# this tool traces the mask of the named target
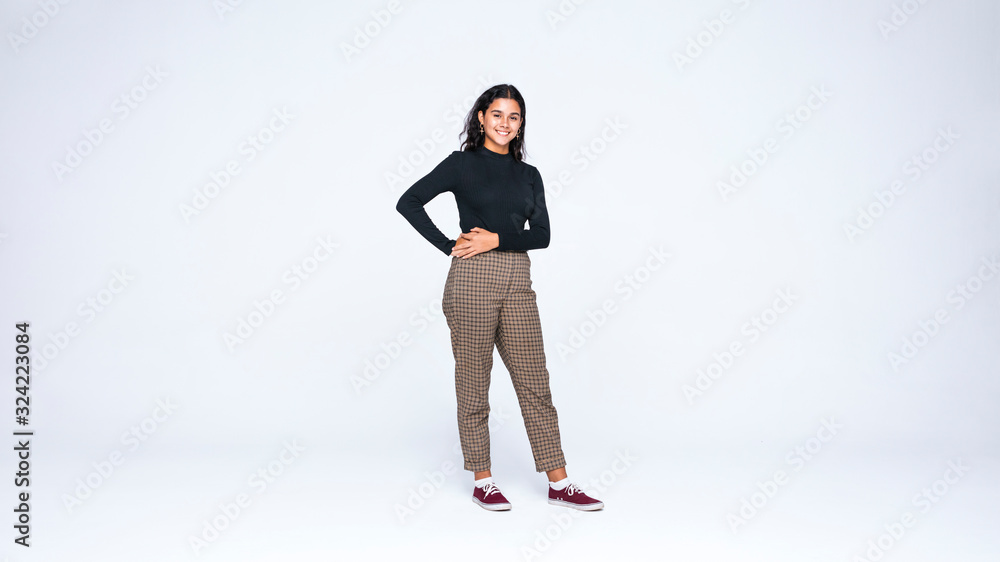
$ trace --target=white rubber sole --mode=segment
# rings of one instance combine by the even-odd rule
[[[481,507],[487,510],[492,511],[505,511],[511,509],[511,503],[489,504],[485,503],[481,501],[477,498],[473,496],[472,501]]]
[[[603,502],[600,502],[592,504],[582,505],[564,501],[565,500],[551,499],[547,499],[549,504],[567,507],[583,511],[590,511],[601,510],[604,506]]]

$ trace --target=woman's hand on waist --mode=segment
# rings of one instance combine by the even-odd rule
[[[453,248],[451,255],[455,257],[466,258],[497,248],[499,244],[499,235],[478,227],[474,227],[470,232],[461,234]]]

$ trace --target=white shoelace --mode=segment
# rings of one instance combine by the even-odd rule
[[[569,483],[565,489],[568,495],[572,496],[575,492],[579,492],[583,495],[583,490],[576,485],[572,483]]]
[[[483,488],[484,492],[484,497],[488,496],[493,493],[499,493],[499,489],[495,484],[491,482],[486,484]]]

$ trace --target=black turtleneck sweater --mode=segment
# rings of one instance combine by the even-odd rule
[[[423,206],[441,193],[448,191],[453,193],[457,203],[461,232],[468,232],[476,226],[499,235],[499,246],[494,250],[505,251],[523,251],[548,247],[550,237],[549,220],[544,199],[544,191],[541,176],[534,166],[515,160],[512,154],[499,154],[482,146],[470,151],[454,151],[426,175],[415,182],[399,199],[396,208],[424,238],[448,256],[457,241],[446,237],[432,221]],[[530,228],[524,229],[526,220]]]

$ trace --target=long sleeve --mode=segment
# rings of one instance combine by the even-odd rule
[[[546,248],[550,241],[550,229],[549,218],[544,197],[544,187],[541,176],[536,167],[533,172],[532,189],[533,202],[525,201],[525,213],[528,217],[516,215],[512,218],[519,230],[516,234],[504,233],[498,233],[499,243],[497,250],[528,250]],[[526,217],[530,229],[523,229],[523,224]]]
[[[423,207],[436,196],[447,191],[454,191],[459,185],[461,151],[454,151],[429,173],[415,182],[399,199],[395,209],[427,240],[446,255],[450,255],[457,240],[450,240],[433,222]]]

